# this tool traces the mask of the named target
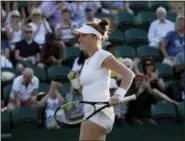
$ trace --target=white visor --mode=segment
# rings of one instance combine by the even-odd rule
[[[86,34],[92,34],[97,35],[101,40],[102,38],[102,34],[98,31],[92,27],[86,24],[84,24],[81,28],[77,29],[75,29],[76,32]]]

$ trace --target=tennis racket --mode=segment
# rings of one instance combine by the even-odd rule
[[[110,106],[109,102],[98,102],[80,101],[74,101],[62,105],[56,110],[54,114],[54,118],[58,124],[61,124],[74,125],[78,124],[86,120],[87,120],[97,113],[101,111],[106,108],[110,107],[111,105]],[[134,93],[133,95],[125,97],[121,100],[121,104],[122,103],[137,99],[136,98],[136,96]],[[71,116],[71,115],[75,115],[76,116]]]

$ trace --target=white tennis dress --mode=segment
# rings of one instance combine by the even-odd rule
[[[80,78],[80,82],[82,86],[82,90],[83,100],[86,101],[109,101],[110,99],[109,87],[110,75],[111,71],[105,68],[101,67],[102,62],[108,57],[108,56],[113,55],[108,52],[104,50],[100,49],[94,53],[93,56],[92,56],[86,60],[83,68],[81,72]],[[111,108],[107,108],[98,113],[91,118],[89,120],[103,127],[109,132],[111,131],[114,121],[114,112],[113,107],[109,107]],[[97,105],[96,108],[98,108],[102,106],[103,105]],[[84,111],[88,111],[89,110],[84,109]],[[88,115],[88,112],[84,113]]]

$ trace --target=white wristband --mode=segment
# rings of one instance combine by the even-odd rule
[[[81,85],[78,78],[74,79],[72,79],[71,82],[72,87],[75,89],[77,89],[81,88]]]
[[[115,94],[120,95],[118,96],[124,97],[127,91],[124,89],[119,87],[116,91]]]

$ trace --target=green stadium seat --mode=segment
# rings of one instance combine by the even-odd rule
[[[7,105],[9,100],[10,95],[12,87],[12,84],[10,84],[6,86],[3,88],[3,96],[5,105]]]
[[[130,8],[134,10],[134,13],[135,15],[141,11],[148,11],[150,9],[149,4],[149,2],[147,1],[129,1],[130,7]]]
[[[176,123],[177,121],[177,117],[175,107],[173,104],[163,103],[159,103],[157,104],[153,104],[151,109],[152,117],[153,118],[158,122],[161,123],[173,123],[171,122]]]
[[[123,33],[126,29],[127,30],[134,27],[135,23],[135,17],[132,15],[128,13],[122,12],[121,12],[115,15],[115,21],[118,26],[118,27]]]
[[[136,19],[137,23],[137,26],[142,29],[143,29],[148,32],[149,28],[149,27],[151,23],[152,22],[157,19],[155,12],[139,12],[137,15]]]
[[[1,133],[9,133],[11,128],[11,118],[10,111],[3,111],[5,112],[1,112]]]
[[[71,68],[64,66],[53,66],[49,67],[47,71],[48,81],[57,80],[55,81],[60,81],[65,80],[63,81],[67,80],[67,76],[71,70]]]
[[[177,17],[177,13],[169,11],[167,13],[167,19],[172,21],[175,22]]]
[[[46,78],[46,73],[45,69],[40,68],[36,66],[32,67],[32,68],[34,72],[34,75],[38,77],[40,81],[45,82],[46,82],[47,76]]]
[[[156,11],[157,8],[161,6],[165,8],[167,9],[165,10],[169,10],[170,6],[169,8],[169,2],[167,1],[150,1],[151,10]]]
[[[136,56],[136,52],[134,48],[129,46],[122,46],[124,47],[120,46],[117,46],[116,48],[116,52],[117,56],[125,58],[126,57],[131,58],[135,58]]]
[[[47,83],[41,83],[39,84],[38,93],[44,92],[45,93],[47,93],[49,91],[50,85]]]
[[[102,19],[103,18],[108,18],[109,20],[109,18],[113,19],[113,16],[108,14],[102,13],[95,13],[95,17],[98,18]]]
[[[144,44],[148,44],[147,34],[144,30],[137,28],[131,28],[133,29],[126,30],[124,33],[125,41],[126,45],[132,46],[136,48],[139,46]]]
[[[178,117],[180,120],[181,121],[185,121],[185,102],[184,101],[180,103],[181,104],[177,106],[177,109]]]
[[[143,59],[151,57],[155,59],[156,60],[161,61],[162,59],[161,54],[159,49],[154,48],[147,46],[141,46],[137,48],[137,56]]]
[[[78,57],[80,52],[80,49],[78,48],[68,47],[70,48],[64,48],[63,58],[65,61],[65,59],[73,57],[74,58]]]
[[[62,96],[66,97],[65,96],[70,92],[71,87],[71,83],[66,83],[62,84]]]
[[[119,29],[115,29],[114,31],[109,34],[109,41],[110,41],[117,44],[124,44],[124,35]]]
[[[30,129],[39,127],[38,126],[39,120],[38,113],[37,109],[29,108],[19,108],[12,110],[11,114],[12,118],[12,122],[14,126],[15,127],[25,129],[23,128],[27,129],[25,128]]]
[[[173,79],[173,71],[172,67],[169,66],[169,65],[158,63],[156,63],[156,67],[158,71],[160,76],[165,80],[163,81],[168,81]]]

